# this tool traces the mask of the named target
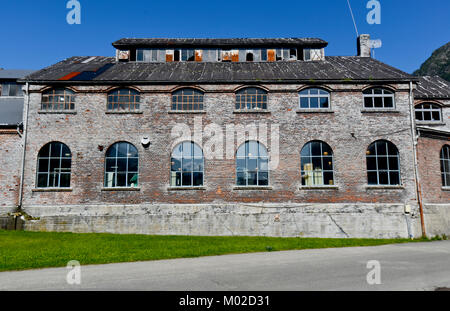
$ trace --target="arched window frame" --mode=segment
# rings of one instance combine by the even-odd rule
[[[370,144],[366,152],[367,171],[368,183],[369,185],[380,186],[397,186],[401,185],[401,178],[400,155],[397,146],[388,140],[378,140]]]
[[[118,88],[108,92],[107,100],[107,112],[129,112],[140,111],[141,96],[140,92],[134,89],[130,88]]]
[[[442,122],[442,110],[441,106],[435,103],[431,102],[422,102],[414,106],[415,114],[415,118],[418,123],[438,123]]]
[[[307,88],[299,91],[299,109],[303,110],[306,109],[327,109],[327,110],[331,109],[331,95],[329,91],[325,89],[321,88]]]
[[[180,143],[173,148],[171,155],[170,185],[172,187],[203,187],[204,183],[204,156],[202,148],[197,144],[191,141],[186,141]]]
[[[373,87],[367,89],[363,91],[364,105],[364,109],[375,110],[379,109],[383,110],[387,109],[394,110],[396,106],[395,99],[395,92],[387,88],[381,87]]]
[[[203,111],[204,107],[204,93],[198,89],[192,88],[182,88],[177,90],[172,93],[172,100],[171,111]]]
[[[72,155],[69,147],[63,143],[59,142],[50,142],[45,145],[39,150],[37,159],[36,180],[36,184],[37,188],[70,188],[71,178]]]
[[[266,90],[256,87],[247,87],[240,89],[235,93],[236,99],[235,110],[267,110],[268,100],[268,93]]]
[[[113,144],[108,148],[105,154],[104,187],[107,188],[134,188],[139,186],[139,153],[136,147],[130,143],[125,141],[121,141]]]
[[[249,140],[240,145],[236,153],[236,185],[243,187],[265,187],[269,186],[269,156],[267,148],[261,142]],[[257,148],[255,150],[255,143]]]
[[[302,186],[306,187],[311,186],[335,186],[334,173],[334,167],[333,150],[327,143],[317,140],[308,142],[304,145],[300,153],[301,161],[301,166]]]
[[[44,91],[41,96],[41,105],[40,110],[45,112],[48,111],[73,111],[75,108],[75,92],[67,88],[51,88]]]
[[[444,145],[441,150],[440,155],[440,161],[442,181],[442,186],[445,188],[450,188],[450,145]]]

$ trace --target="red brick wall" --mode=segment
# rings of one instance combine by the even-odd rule
[[[433,138],[419,137],[418,142],[418,158],[421,189],[424,204],[425,203],[450,203],[450,191],[441,189],[443,186],[441,177],[440,160],[440,156],[441,148],[446,144],[450,144],[448,140],[443,139],[441,140]]]

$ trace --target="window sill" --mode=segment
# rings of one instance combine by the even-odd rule
[[[325,185],[321,186],[301,186],[300,185],[299,190],[338,190],[339,188],[338,186],[334,185]]]
[[[170,191],[181,191],[198,190],[206,190],[206,187],[202,186],[198,187],[168,187],[167,190]]]
[[[305,109],[298,109],[297,108],[296,113],[334,113],[334,110],[328,109],[322,108],[324,109],[309,109],[303,108]]]
[[[189,112],[189,110],[185,111],[181,110],[172,110],[167,112],[170,114],[206,114],[206,111],[204,110],[194,111],[190,110]]]
[[[406,188],[402,185],[366,185],[366,189],[369,190],[380,190],[387,189],[398,190],[402,190]]]
[[[38,110],[38,114],[73,114],[73,115],[77,114],[77,112],[72,110],[66,110],[52,111]]]
[[[71,188],[36,188],[31,190],[33,191],[31,192],[71,192],[74,190]]]
[[[377,109],[373,108],[375,109],[363,109],[362,108],[361,113],[400,113],[400,111],[395,109],[387,109],[381,108]]]
[[[433,126],[440,126],[445,125],[445,123],[440,121],[435,122],[433,121],[416,121],[416,125],[420,125]]]
[[[232,189],[235,190],[261,190],[265,191],[268,190],[272,190],[274,189],[270,186],[236,186]]]
[[[442,191],[450,191],[450,187],[442,187],[442,189],[441,187]]]
[[[271,112],[267,110],[235,110],[234,109],[233,114],[270,114]]]
[[[139,191],[141,190],[140,187],[115,187],[117,188],[109,187],[105,187],[100,190],[102,191],[110,191],[114,192],[115,191]]]
[[[109,114],[143,114],[143,111],[107,111],[104,113]]]

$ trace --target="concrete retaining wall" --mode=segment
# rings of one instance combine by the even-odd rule
[[[26,208],[28,214],[41,219],[26,222],[24,230],[41,231],[100,232],[119,233],[169,235],[195,235],[214,236],[237,235],[244,236],[313,237],[336,238],[387,238],[408,237],[408,221],[410,225],[410,231],[413,236],[421,237],[419,212],[415,206],[411,214],[404,214],[404,204],[256,204],[225,204],[165,205],[144,204],[142,205],[103,205],[89,206],[77,205],[55,206],[38,206]]]

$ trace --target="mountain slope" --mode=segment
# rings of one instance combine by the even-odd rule
[[[433,75],[437,75],[450,82],[450,41],[448,43],[434,51],[431,57],[424,62],[421,66],[420,69],[416,70],[413,74],[417,76]]]

